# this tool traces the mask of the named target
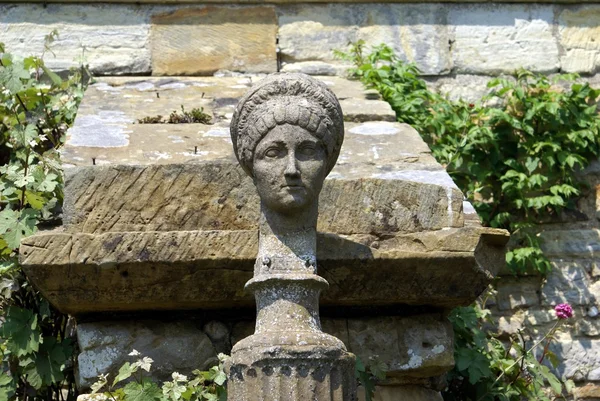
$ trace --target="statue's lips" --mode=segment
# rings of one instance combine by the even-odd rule
[[[281,187],[284,189],[293,190],[297,190],[304,189],[305,187],[304,185],[300,184],[288,184],[290,185],[285,185]]]

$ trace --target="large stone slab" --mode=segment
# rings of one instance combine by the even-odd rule
[[[565,51],[561,58],[562,69],[567,72],[573,72],[591,74],[597,72],[600,68],[600,7],[596,6],[564,9],[560,14],[558,20],[560,44]]]
[[[66,171],[64,221],[70,232],[98,233],[112,231],[234,230],[252,230],[257,228],[259,213],[259,200],[251,180],[242,170],[231,162],[143,166],[126,166],[80,167]],[[463,226],[462,207],[462,194],[454,188],[399,179],[371,178],[331,179],[326,181],[320,201],[319,231],[343,234],[369,234],[380,235],[388,233],[436,230],[446,227],[459,227]],[[345,166],[358,175],[362,166],[351,165]]]
[[[369,45],[387,44],[394,49],[400,58],[415,63],[426,74],[441,74],[449,72],[452,66],[448,45],[447,28],[444,24],[446,10],[438,6],[418,4],[403,5],[389,4],[349,5],[339,4],[309,5],[281,6],[279,10],[280,31],[279,29],[281,54],[284,63],[318,61],[332,63],[337,62],[332,50],[345,50],[349,43],[362,39]]]
[[[151,56],[148,40],[150,28],[149,20],[150,10],[131,5],[89,4],[85,5],[35,4],[0,4],[0,41],[4,43],[7,51],[19,57],[40,56],[45,53],[45,62],[48,67],[55,70],[66,70],[79,65],[79,60],[88,65],[93,73],[108,74],[149,74],[151,69]],[[52,45],[52,53],[44,52],[44,37],[54,30],[58,31],[58,37]]]
[[[459,6],[455,5],[450,7],[448,15],[448,23],[453,27],[452,52],[455,70],[458,73],[494,75],[500,73],[510,73],[521,67],[538,72],[548,73],[559,71],[559,45],[553,34],[554,11],[551,6],[525,5],[481,5]]]
[[[98,380],[98,374],[110,374],[109,382],[113,380],[121,366],[126,362],[133,362],[142,356],[153,358],[151,373],[153,378],[162,381],[172,380],[171,374],[175,371],[188,376],[196,369],[207,370],[218,363],[217,354],[211,341],[198,324],[191,320],[167,322],[163,320],[105,321],[79,322],[77,326],[77,338],[80,351],[78,358],[77,382],[79,390],[85,389]],[[134,349],[142,354],[138,357],[128,356]]]
[[[180,9],[162,14],[153,15],[151,32],[152,68],[154,75],[210,75],[221,69],[249,72],[277,72],[276,39],[278,26],[274,6],[234,7],[207,7]]]
[[[22,241],[21,261],[29,278],[55,306],[63,312],[78,315],[96,312],[149,310],[206,309],[253,307],[253,297],[243,290],[244,283],[251,277],[257,250],[257,231],[238,231],[119,232],[100,234],[66,233],[54,232],[32,236]],[[318,240],[319,273],[330,282],[330,287],[322,296],[322,305],[377,306],[404,304],[451,307],[468,303],[487,286],[490,279],[502,265],[504,245],[508,237],[503,230],[470,227],[417,233],[379,236],[366,234],[346,236],[320,233]]]

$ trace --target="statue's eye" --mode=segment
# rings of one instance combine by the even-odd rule
[[[267,157],[271,158],[275,158],[280,157],[281,153],[281,150],[277,148],[272,148],[274,147],[267,149],[265,153],[263,154]]]
[[[307,156],[314,156],[316,153],[316,146],[312,145],[304,145],[299,149],[301,154]]]

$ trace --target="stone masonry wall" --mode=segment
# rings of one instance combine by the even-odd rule
[[[562,362],[558,369],[559,374],[575,381],[578,387],[574,392],[575,399],[596,400],[600,399],[600,225],[600,163],[594,162],[582,177],[589,184],[589,188],[578,202],[577,211],[568,212],[561,216],[561,221],[548,225],[542,236],[544,242],[543,247],[552,264],[552,269],[545,279],[538,276],[513,277],[509,275],[501,277],[496,293],[491,302],[493,315],[497,319],[499,331],[505,335],[514,334],[521,328],[528,339],[539,339],[558,321],[552,308],[559,303],[569,303],[574,308],[574,318],[568,320],[551,347]]]
[[[60,35],[46,59],[50,67],[61,71],[77,65],[82,58],[96,75],[210,75],[221,70],[248,72],[298,71],[323,75],[341,75],[348,66],[333,56],[332,49],[344,49],[349,42],[363,39],[369,44],[388,43],[403,58],[416,63],[433,87],[454,97],[477,98],[484,90],[489,77],[524,67],[543,73],[578,72],[600,87],[600,4],[578,4],[439,3],[419,4],[403,3],[267,4],[242,6],[206,4],[28,4],[0,3],[0,39],[9,51],[20,56],[43,53],[43,37],[56,28]],[[548,226],[544,246],[553,263],[553,269],[545,280],[536,276],[514,278],[507,275],[499,284],[493,307],[500,331],[510,335],[523,325],[531,338],[546,332],[556,321],[552,306],[562,302],[569,302],[575,308],[575,319],[562,333],[553,349],[563,361],[559,372],[581,384],[575,394],[578,399],[600,399],[600,194],[600,164],[595,164],[585,174],[591,188],[580,201],[577,213],[566,214],[560,222]]]

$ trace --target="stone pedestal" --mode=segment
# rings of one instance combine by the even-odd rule
[[[124,77],[100,80],[88,89],[62,152],[65,174],[64,226],[29,237],[21,245],[21,262],[30,280],[54,306],[75,316],[80,325],[79,386],[84,393],[97,374],[114,372],[134,346],[139,351],[154,358],[155,345],[171,339],[170,354],[163,351],[165,369],[187,374],[192,367],[178,365],[189,344],[194,344],[198,368],[205,368],[217,352],[231,353],[231,345],[254,332],[255,298],[243,286],[252,276],[258,248],[259,200],[250,178],[243,173],[232,154],[228,128],[233,106],[256,78],[163,78]],[[346,137],[338,163],[324,184],[320,200],[316,239],[319,274],[330,284],[320,297],[322,331],[340,338],[347,350],[365,361],[376,354],[388,367],[388,377],[382,387],[418,385],[424,400],[437,401],[440,379],[453,365],[452,330],[444,315],[450,308],[471,303],[504,263],[503,248],[508,236],[505,231],[480,227],[473,210],[440,165],[436,163],[416,131],[404,124],[394,123],[393,111],[381,100],[368,99],[360,83],[327,76],[324,80],[344,103],[354,105],[346,112]],[[323,359],[292,366],[282,358],[277,361],[278,376],[269,376],[270,366],[262,356],[239,356],[244,375],[264,370],[265,378],[280,377],[277,385],[305,373],[332,390],[352,378],[336,377],[336,369],[327,358],[343,349],[339,343],[333,347],[324,339]],[[137,119],[178,111],[183,103],[186,110],[201,106],[214,117],[211,125],[193,124],[146,125],[137,123]],[[107,341],[106,327],[110,327],[116,342]]]

